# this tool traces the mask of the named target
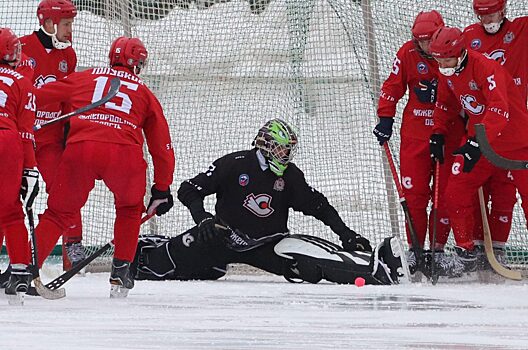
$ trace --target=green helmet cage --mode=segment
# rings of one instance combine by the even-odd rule
[[[278,176],[282,176],[287,168],[288,164],[294,157],[297,150],[298,136],[296,130],[288,123],[280,119],[273,119],[269,121],[259,130],[254,142],[255,147],[259,149],[267,160],[271,171]]]

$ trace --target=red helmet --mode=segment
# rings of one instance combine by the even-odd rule
[[[144,67],[148,56],[148,53],[144,45],[140,39],[121,36],[115,39],[111,46],[109,54],[110,64],[111,67],[118,65],[132,69],[135,73],[135,68],[140,69]]]
[[[473,0],[473,8],[476,15],[482,16],[504,11],[506,6],[506,0]]]
[[[414,39],[417,40],[429,40],[437,29],[444,26],[445,24],[441,15],[438,11],[434,10],[428,12],[421,11],[416,17],[411,31]]]
[[[42,0],[39,4],[37,10],[37,16],[39,20],[40,25],[44,25],[44,23],[47,19],[51,19],[54,24],[58,24],[62,18],[74,18],[77,14],[77,10],[75,6],[71,1],[67,0]]]
[[[443,58],[460,57],[462,52],[465,48],[465,42],[464,37],[462,33],[458,28],[450,27],[445,26],[440,28],[433,34],[429,48],[432,56],[436,58]]]
[[[20,60],[21,54],[21,45],[19,40],[15,33],[11,29],[7,28],[0,28],[0,60],[7,63],[16,63]]]

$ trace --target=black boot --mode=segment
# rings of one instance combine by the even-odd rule
[[[110,298],[123,298],[128,295],[128,291],[134,287],[134,281],[133,277],[130,273],[130,262],[114,258],[112,262],[112,269],[109,281],[110,281],[111,287]]]
[[[11,265],[8,265],[7,269],[2,273],[0,273],[0,288],[2,288],[2,289],[6,287],[9,280],[9,278],[11,274]]]
[[[463,263],[464,267],[464,272],[475,272],[477,268],[477,253],[473,250],[467,250],[461,247],[456,246],[455,249],[457,255],[461,262]]]
[[[24,299],[24,295],[28,290],[31,280],[31,274],[27,268],[27,266],[22,264],[14,264],[12,266],[11,273],[9,279],[5,288],[5,294],[7,295],[9,304],[14,305],[23,305]]]

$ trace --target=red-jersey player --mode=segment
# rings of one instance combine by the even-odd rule
[[[0,169],[0,178],[2,182],[0,189],[0,231],[5,234],[7,249],[11,265],[11,273],[4,292],[9,295],[14,295],[27,292],[31,274],[27,269],[30,259],[27,247],[28,235],[24,222],[24,215],[20,199],[20,194],[27,208],[31,207],[38,192],[38,181],[39,173],[36,168],[34,149],[34,141],[32,129],[34,121],[35,103],[30,81],[21,74],[14,70],[20,59],[21,51],[21,44],[16,35],[9,28],[0,28],[0,158],[2,162]]]
[[[432,34],[445,23],[438,11],[420,12],[415,19],[412,29],[413,39],[405,43],[399,50],[394,61],[391,73],[382,86],[378,108],[379,123],[373,131],[381,145],[390,138],[397,104],[409,88],[409,98],[402,115],[400,156],[401,174],[401,181],[404,188],[411,216],[414,223],[419,245],[423,246],[428,226],[427,208],[431,197],[430,184],[434,169],[429,150],[429,141],[433,126],[433,115],[438,75],[438,65],[429,53],[429,45]],[[438,221],[437,249],[442,250],[447,240],[450,229],[447,211],[443,203],[443,194],[453,158],[450,151],[456,148],[463,133],[462,119],[454,121],[446,145],[448,150],[446,160],[442,159],[440,170]],[[408,257],[412,273],[416,262],[412,250]],[[412,241],[407,227],[407,240]],[[432,216],[428,225],[433,226]],[[444,140],[436,140],[443,143],[440,147],[444,146]]]
[[[72,27],[77,11],[74,5],[68,0],[43,0],[38,4],[37,15],[40,25],[39,30],[21,38],[23,52],[27,57],[19,71],[28,76],[32,75],[33,86],[37,88],[51,82],[61,79],[74,71],[77,63],[77,57],[71,45]],[[64,150],[65,140],[65,123],[60,123],[43,129],[35,133],[36,145],[36,154],[38,167],[46,184],[46,191],[49,193],[54,183],[57,168]],[[79,211],[74,227],[64,233],[64,242],[70,261],[75,264],[84,258],[84,252],[80,243],[82,236],[81,216]],[[61,103],[49,104],[44,107],[37,102],[36,123],[40,124],[55,118],[68,111],[68,106]],[[32,68],[32,72],[28,72],[28,66]]]
[[[506,0],[473,0],[473,9],[480,22],[468,26],[464,31],[467,48],[482,53],[491,59],[498,61],[512,76],[516,84],[522,87],[526,105],[528,77],[528,22],[528,17],[520,17],[511,21],[505,17],[506,9]],[[507,171],[503,171],[490,179],[489,183],[484,188],[490,192],[492,205],[489,221],[496,257],[505,262],[505,253],[504,248],[510,232],[513,208],[517,201],[515,187]],[[482,229],[476,229],[475,242],[479,251],[483,252],[483,247]],[[476,215],[480,218],[480,213],[478,209]]]
[[[476,256],[474,250],[474,222],[473,209],[478,188],[487,182],[493,175],[502,170],[494,166],[485,158],[481,156],[481,152],[475,138],[474,123],[484,123],[491,146],[502,156],[512,159],[528,159],[528,143],[525,136],[528,131],[528,113],[522,97],[522,88],[515,83],[508,71],[497,62],[471,50],[467,50],[463,34],[456,28],[445,27],[438,30],[433,36],[430,48],[433,56],[439,63],[439,69],[443,76],[439,79],[438,98],[434,114],[435,123],[434,133],[439,135],[446,134],[449,129],[449,121],[452,117],[452,106],[458,103],[457,111],[462,108],[468,116],[468,138],[466,143],[454,153],[459,155],[455,161],[446,191],[446,202],[457,245],[458,263],[466,272],[476,269]],[[526,214],[528,207],[528,172],[512,170],[513,180],[521,195],[523,208]],[[433,158],[443,156],[441,150],[432,153]]]
[[[153,209],[155,200],[165,201],[155,209],[158,216],[165,213],[174,205],[169,186],[172,182],[175,162],[168,126],[159,101],[137,75],[146,62],[147,52],[142,42],[136,38],[120,37],[113,42],[110,51],[110,68],[96,68],[71,74],[67,77],[54,83],[47,84],[36,91],[37,97],[50,102],[67,102],[77,109],[101,98],[108,90],[110,80],[115,77],[122,79],[119,92],[110,102],[72,119],[66,148],[57,172],[57,176],[48,198],[48,207],[42,216],[36,231],[40,265],[49,254],[63,230],[75,223],[75,216],[85,203],[96,179],[102,179],[115,196],[116,216],[114,230],[115,250],[110,280],[113,296],[126,295],[134,284],[133,277],[128,275],[129,266],[134,257],[138,238],[146,184],[146,166],[142,149],[144,132],[154,166],[154,184],[149,208]],[[74,94],[63,94],[69,90]]]

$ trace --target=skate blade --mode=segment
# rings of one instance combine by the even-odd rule
[[[6,296],[8,300],[8,304],[12,306],[23,306],[24,304],[24,297],[25,293],[23,292],[17,292],[17,293],[13,295],[11,294],[7,295],[6,293]]]
[[[122,286],[118,285],[111,285],[110,294],[110,298],[114,298],[121,299],[126,298],[130,289],[124,288]]]

